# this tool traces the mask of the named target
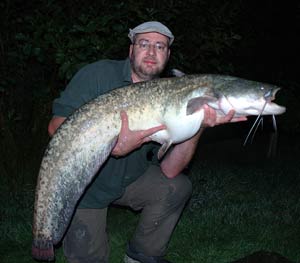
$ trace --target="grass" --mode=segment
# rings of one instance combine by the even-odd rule
[[[259,167],[250,169],[236,165],[227,166],[223,164],[215,165],[213,170],[206,172],[202,191],[195,192],[190,204],[191,208],[185,213],[175,233],[179,237],[183,237],[181,242],[179,238],[172,240],[170,250],[180,252],[179,258],[186,259],[178,262],[229,262],[256,251],[265,250],[277,252],[297,262],[300,260],[299,246],[300,242],[299,234],[300,204],[297,189],[299,185],[299,174],[288,176],[282,172],[282,176],[271,172],[275,168]],[[189,245],[181,249],[186,240],[190,240]],[[172,244],[176,246],[172,249]]]
[[[278,157],[270,160],[258,160],[251,158],[247,161],[242,158],[221,158],[209,159],[201,158],[201,154],[197,155],[194,161],[189,175],[193,183],[194,189],[193,194],[172,237],[169,247],[167,258],[172,261],[184,263],[201,262],[210,263],[229,262],[236,260],[256,251],[263,250],[276,252],[295,262],[300,262],[300,165],[298,160],[300,145],[296,140],[292,143],[282,142]],[[31,182],[24,184],[12,183],[8,177],[0,177],[0,263],[35,262],[30,256],[31,240],[31,227],[34,192],[34,186]],[[122,262],[125,251],[126,243],[134,231],[139,215],[125,209],[110,208],[108,230],[110,236],[111,258],[112,263]],[[57,263],[65,262],[61,247],[56,251]],[[216,157],[228,148],[217,148],[210,146]],[[224,152],[227,156],[231,153]]]

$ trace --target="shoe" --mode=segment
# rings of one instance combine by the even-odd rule
[[[148,262],[146,263],[150,262],[153,263],[151,262],[160,263],[173,263],[167,260],[162,258],[156,259],[149,259],[153,261],[151,261],[147,260],[149,261],[140,261],[132,258],[127,255],[125,255],[124,259],[124,263],[144,263]],[[157,260],[155,261],[152,260]]]
[[[162,258],[164,257],[151,256],[147,256],[142,253],[138,252],[135,250],[129,245],[128,244],[126,254],[124,258],[124,263],[173,263],[165,259]]]
[[[139,263],[141,262],[136,260],[132,258],[131,258],[126,254],[124,258],[124,263]]]

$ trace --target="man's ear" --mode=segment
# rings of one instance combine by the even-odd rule
[[[133,50],[133,44],[131,44],[129,48],[129,58],[131,58]]]

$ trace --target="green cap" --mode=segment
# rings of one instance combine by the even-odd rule
[[[149,21],[151,22],[146,22],[139,25],[133,29],[129,29],[129,33],[128,36],[131,40],[132,43],[136,34],[154,32],[156,32],[166,36],[170,39],[170,46],[173,42],[175,37],[174,36],[172,33],[166,26],[159,22],[155,21]]]

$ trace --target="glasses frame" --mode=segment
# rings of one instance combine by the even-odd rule
[[[150,47],[153,47],[157,52],[162,53],[166,51],[164,50],[168,50],[169,47],[168,44],[166,44],[162,42],[156,42],[155,44],[151,44],[149,40],[143,39],[141,39],[137,42],[135,42],[132,44],[137,46],[142,50],[146,51],[150,50]]]

